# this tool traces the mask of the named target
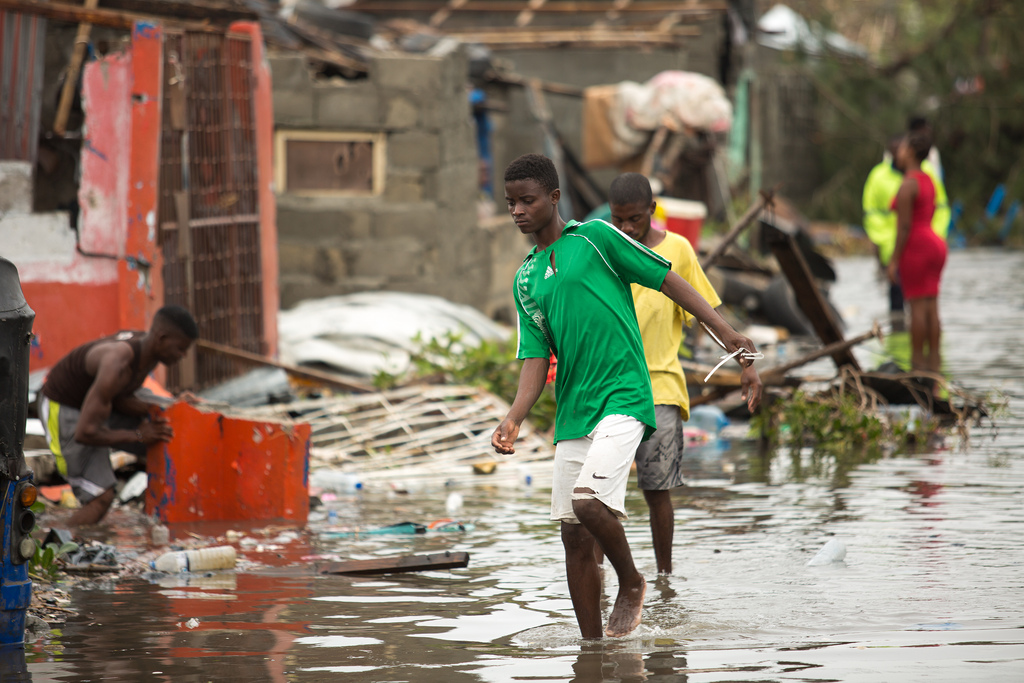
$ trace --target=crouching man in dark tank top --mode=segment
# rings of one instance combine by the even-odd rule
[[[149,416],[150,403],[136,393],[159,362],[168,367],[180,361],[199,335],[196,322],[187,310],[176,306],[166,306],[157,311],[148,332],[123,332],[79,346],[59,361],[48,374],[41,391],[40,416],[45,426],[47,442],[56,459],[58,471],[68,481],[81,506],[68,521],[72,525],[95,524],[105,516],[113,501],[116,478],[109,459],[112,446],[127,450],[172,439],[173,433],[165,418]]]

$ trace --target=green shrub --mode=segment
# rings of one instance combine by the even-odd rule
[[[79,549],[79,544],[72,542],[67,542],[60,544],[52,542],[44,546],[39,540],[34,538],[36,550],[32,558],[28,562],[29,573],[52,581],[57,578],[59,571],[59,559]],[[40,501],[32,506],[33,513],[39,514],[46,508]],[[38,532],[38,527],[34,530]]]
[[[415,376],[419,378],[439,377],[446,383],[476,386],[487,390],[511,404],[514,400],[518,384],[521,362],[516,357],[517,340],[514,336],[506,341],[494,341],[484,340],[479,346],[470,346],[463,343],[463,333],[447,332],[444,337],[424,341],[418,334],[414,339],[418,347],[412,355]],[[546,431],[553,426],[556,406],[553,386],[547,385],[529,415],[530,422],[539,430]],[[381,372],[374,377],[374,385],[381,389],[393,387],[408,378]]]

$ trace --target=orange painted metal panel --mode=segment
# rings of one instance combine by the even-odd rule
[[[311,428],[308,424],[284,424],[255,421],[200,410],[182,401],[169,407],[163,414],[169,419],[175,435],[171,442],[152,447],[148,454],[149,487],[146,496],[146,512],[166,522],[280,520],[305,525],[309,509],[308,486],[309,449]]]
[[[279,303],[278,243],[276,217],[276,201],[273,185],[273,121],[271,75],[259,24],[254,22],[235,22],[230,26],[231,31],[250,35],[251,41],[252,61],[255,84],[253,92],[254,116],[256,139],[256,153],[262,268],[264,345],[263,354],[270,357],[276,357],[278,352],[278,329],[277,318]]]
[[[146,329],[155,311],[163,305],[164,297],[160,277],[162,262],[156,243],[156,219],[161,127],[161,99],[163,75],[163,30],[158,24],[137,21],[132,31],[132,75],[129,185],[127,189],[125,252],[129,259],[118,262],[121,325],[122,329]]]

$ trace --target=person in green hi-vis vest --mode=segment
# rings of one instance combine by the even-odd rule
[[[896,243],[897,229],[896,213],[892,208],[892,203],[903,181],[903,173],[895,166],[895,154],[905,134],[891,136],[888,142],[885,158],[871,170],[864,185],[862,201],[864,214],[864,228],[869,238],[876,246],[880,263],[883,269],[888,267]],[[946,190],[936,168],[926,159],[920,169],[931,178],[935,186],[935,210],[932,221],[932,230],[945,241],[948,232],[951,216]],[[897,283],[890,283],[890,312],[894,331],[905,330],[904,311],[904,300],[901,286]]]

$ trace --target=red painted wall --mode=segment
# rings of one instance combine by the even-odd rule
[[[163,32],[159,25],[139,21],[134,27],[130,49],[86,64],[83,71],[83,107],[87,118],[82,158],[80,248],[88,254],[79,253],[70,237],[57,245],[40,244],[38,253],[15,263],[19,268],[26,299],[36,312],[36,338],[30,365],[31,371],[49,367],[77,345],[125,329],[146,329],[163,300],[162,256],[157,245],[157,206],[160,156]],[[265,355],[277,355],[278,269],[276,208],[272,185],[272,147],[273,121],[269,67],[264,55],[262,36],[257,24],[242,22],[231,26],[233,31],[251,35],[256,86],[254,94],[260,210],[263,283]],[[163,367],[159,367],[156,378],[163,380]]]

